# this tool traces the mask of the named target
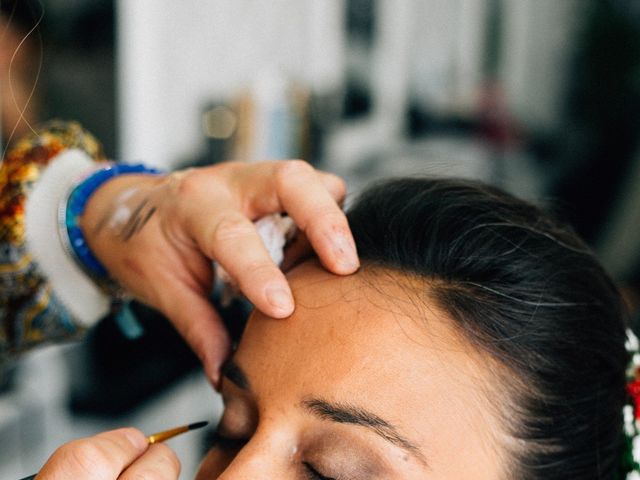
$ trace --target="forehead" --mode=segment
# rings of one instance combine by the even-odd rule
[[[329,274],[315,263],[306,263],[288,275],[296,301],[296,312],[287,320],[274,320],[256,311],[252,316],[236,356],[237,361],[249,376],[258,402],[288,408],[311,396],[363,406],[397,425],[421,447],[430,464],[442,462],[440,474],[454,467],[448,466],[447,458],[459,467],[466,462],[473,464],[475,472],[490,471],[495,464],[492,413],[489,400],[493,380],[484,358],[456,333],[449,318],[429,300],[426,294],[418,294],[418,285],[403,276],[382,270],[364,270],[352,276],[340,277]],[[455,451],[455,455],[465,452],[464,461],[450,455]],[[457,478],[449,471],[442,478]]]

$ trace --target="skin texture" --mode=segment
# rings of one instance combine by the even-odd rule
[[[495,383],[491,363],[455,332],[450,319],[427,298],[415,295],[420,282],[380,270],[361,269],[355,276],[339,277],[328,273],[313,262],[304,263],[289,275],[298,309],[285,323],[254,312],[241,343],[223,378],[222,392],[226,408],[219,427],[219,435],[236,440],[222,440],[209,452],[196,479],[339,479],[500,479],[504,464],[492,393]],[[361,423],[375,423],[375,429]]]
[[[374,479],[493,480],[508,478],[501,432],[497,418],[500,399],[494,363],[476,351],[454,329],[451,321],[428,297],[428,288],[424,282],[379,269],[364,268],[354,275],[341,277],[329,273],[315,261],[304,262],[288,275],[298,308],[285,323],[255,311],[236,353],[225,366],[222,387],[225,409],[218,430],[219,439],[204,460],[196,479],[251,480],[269,479],[342,480]],[[89,480],[178,479],[180,466],[174,454],[164,445],[147,446],[142,433],[134,429],[122,429],[65,444],[53,454],[36,479],[41,480],[80,478]]]
[[[294,220],[300,232],[285,261],[290,266],[313,249],[329,271],[341,275],[352,274],[359,266],[355,245],[344,214],[339,205],[345,194],[345,185],[337,176],[317,171],[304,161],[277,161],[251,164],[229,162],[214,166],[175,172],[168,176],[124,175],[107,182],[91,196],[80,224],[91,249],[116,280],[138,299],[164,313],[171,321],[200,358],[212,383],[218,386],[219,368],[230,352],[229,338],[218,314],[208,300],[213,280],[212,261],[218,262],[231,276],[247,298],[258,308],[274,318],[287,318],[294,310],[293,298],[284,274],[271,260],[252,222],[271,213],[285,212]],[[114,222],[123,203],[127,203],[127,218],[125,222]]]

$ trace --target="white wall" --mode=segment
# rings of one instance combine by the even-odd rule
[[[477,109],[479,89],[482,84],[482,67],[484,52],[484,33],[487,5],[487,0],[417,0],[413,20],[413,37],[411,55],[411,88],[414,99],[423,104],[431,111],[447,114],[453,113],[467,114]]]
[[[573,40],[578,32],[584,11],[584,3],[579,0],[502,0],[504,19],[504,27],[502,51],[502,70],[501,75],[504,82],[509,106],[518,118],[530,127],[556,128],[562,99],[565,95],[566,79],[570,71],[569,67],[575,44]]]
[[[204,147],[200,115],[206,102],[226,99],[253,83],[264,68],[278,66],[284,73],[321,93],[340,90],[345,72],[346,43],[345,39],[345,0],[180,0],[118,0],[119,129],[119,157],[126,161],[142,160],[166,168],[185,158],[192,158]],[[377,37],[371,64],[374,111],[370,121],[359,126],[343,126],[327,151],[346,162],[402,138],[401,128],[409,98],[444,114],[469,114],[477,108],[483,81],[482,65],[488,0],[378,0]],[[503,28],[503,53],[500,73],[511,112],[527,127],[553,128],[558,117],[574,38],[581,17],[580,0],[502,0]]]
[[[260,71],[268,67],[278,66],[288,75],[320,91],[338,86],[342,83],[344,14],[343,0],[273,0],[269,1],[245,0],[119,0],[117,4],[119,92],[119,157],[125,161],[141,160],[162,167],[168,167],[187,156],[194,156],[202,146],[199,115],[206,102],[228,98],[243,87],[249,85]]]

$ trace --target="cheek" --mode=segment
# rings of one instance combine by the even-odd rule
[[[195,480],[206,480],[215,479],[219,477],[234,459],[236,455],[236,452],[226,452],[219,449],[211,449],[201,464]]]

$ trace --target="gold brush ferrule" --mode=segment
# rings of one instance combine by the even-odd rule
[[[198,422],[178,427],[164,431],[152,434],[146,437],[147,441],[150,445],[167,440],[180,434],[206,426],[209,422]]]

